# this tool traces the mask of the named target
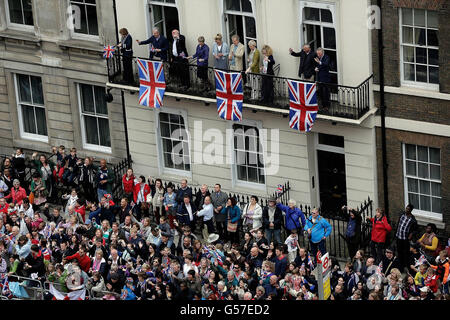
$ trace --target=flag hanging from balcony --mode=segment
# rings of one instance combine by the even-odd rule
[[[241,73],[233,72],[227,72],[218,70],[215,70],[216,95],[218,113],[221,118],[226,120],[241,121],[242,119],[243,91],[242,77]]]
[[[166,86],[164,72],[163,67],[163,63],[158,61],[151,61],[147,60],[137,59],[138,68],[139,74],[140,88],[139,93],[139,104],[145,106],[152,108],[160,108],[163,104],[163,98]]]
[[[115,46],[113,46],[107,45],[109,46],[104,46],[103,53],[103,58],[109,59],[110,57],[111,59],[115,51]]]
[[[308,83],[292,80],[287,80],[289,91],[290,105],[289,122],[290,128],[305,132],[309,132],[313,125],[317,115],[318,107],[316,89],[316,83]]]

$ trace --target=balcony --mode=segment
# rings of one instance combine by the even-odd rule
[[[287,82],[287,78],[276,76],[257,74],[244,74],[243,78],[244,84],[244,107],[260,109],[288,114],[289,110],[289,95]],[[360,120],[370,109],[370,85],[373,75],[371,75],[359,85],[354,87],[335,84],[316,82],[318,86],[326,86],[330,92],[330,106],[327,111],[321,108],[321,102],[319,97],[318,103],[319,105],[319,117],[332,119],[337,118],[353,120]],[[199,68],[194,64],[171,64],[164,62],[164,68],[166,83],[166,92],[189,96],[205,98],[206,103],[216,99],[215,87],[214,68],[208,67],[203,70],[204,75],[202,80],[199,76]],[[109,81],[110,84],[123,84],[121,56],[116,54],[113,57],[107,60]],[[270,104],[261,102],[261,92],[260,92],[262,77],[271,77],[274,89],[274,101]],[[133,57],[133,63],[135,80],[138,79],[136,62],[137,58]],[[129,85],[137,90],[139,84],[137,81],[133,84]],[[185,71],[179,72],[180,68]]]

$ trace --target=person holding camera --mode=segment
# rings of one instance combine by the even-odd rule
[[[318,249],[323,256],[326,252],[326,238],[331,235],[332,230],[332,226],[324,218],[320,216],[318,208],[314,208],[310,217],[306,220],[305,231],[309,238],[311,251],[317,263],[317,254]]]

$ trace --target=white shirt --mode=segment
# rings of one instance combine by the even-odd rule
[[[176,39],[174,39],[173,44],[173,46],[172,51],[174,56],[176,57],[178,56],[177,49],[176,45],[178,40]]]
[[[187,210],[189,214],[189,220],[192,221],[193,219],[193,217],[192,208],[190,204],[186,204],[188,205],[185,205]]]
[[[203,216],[203,220],[206,221],[207,221],[213,218],[214,210],[213,206],[211,203],[207,205],[204,204],[203,207],[203,209],[198,212],[197,216],[199,217]]]

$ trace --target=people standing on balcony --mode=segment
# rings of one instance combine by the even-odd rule
[[[148,39],[144,41],[136,40],[139,45],[144,45],[149,44],[149,58],[152,60],[156,60],[167,61],[168,59],[167,53],[169,46],[168,40],[162,35],[160,33],[159,29],[155,27],[152,31],[153,35]]]
[[[300,62],[298,74],[299,78],[302,80],[314,81],[315,69],[314,53],[311,49],[309,44],[305,44],[300,52],[296,52],[291,48],[289,48],[289,52],[292,56],[296,57],[300,57]]]
[[[327,220],[320,216],[318,208],[314,208],[310,217],[306,221],[305,230],[308,236],[310,242],[311,252],[317,263],[317,253],[319,249],[322,256],[327,252],[326,247],[326,238],[329,237],[332,231],[332,227]]]
[[[257,100],[259,96],[260,90],[260,85],[259,78],[256,74],[260,73],[260,53],[256,46],[256,41],[251,40],[247,43],[250,50],[247,61],[248,68],[245,72],[247,75],[247,83],[251,89],[251,100]]]
[[[218,33],[215,37],[215,42],[213,45],[213,49],[212,53],[214,57],[214,68],[219,69],[228,70],[228,63],[229,47],[227,43],[222,41],[222,35]]]
[[[407,265],[409,260],[410,248],[410,242],[417,231],[417,222],[415,216],[411,213],[414,208],[413,204],[408,204],[405,209],[404,213],[400,216],[397,224],[396,239],[398,256],[400,264],[400,271],[403,271]]]
[[[195,54],[193,56],[189,56],[188,59],[197,59],[197,76],[203,84],[205,90],[209,90],[208,73],[209,46],[205,44],[205,38],[201,35],[198,39],[198,43]]]
[[[389,224],[385,215],[384,214],[384,210],[377,208],[376,213],[374,218],[367,218],[366,221],[372,224],[371,239],[370,246],[371,250],[371,254],[375,259],[375,263],[378,264],[380,263],[383,257],[383,253],[386,243],[387,235],[391,232],[392,228]]]
[[[267,104],[272,104],[274,99],[273,77],[274,73],[273,67],[275,63],[273,56],[273,51],[271,47],[267,45],[264,45],[261,51],[263,56],[263,66],[260,67],[261,73],[263,74],[262,78],[261,97],[261,102]]]
[[[189,64],[188,55],[185,43],[185,37],[179,33],[179,30],[175,29],[172,32],[172,39],[169,45],[169,54],[170,70],[169,70],[171,77],[176,78],[179,83],[184,87],[183,90],[187,90],[190,86]]]
[[[132,37],[126,28],[121,28],[119,32],[121,36],[121,42],[117,46],[122,54],[123,70],[124,70],[123,77],[123,84],[134,85],[133,67],[132,62],[133,54],[133,50],[132,46],[133,44]]]
[[[230,51],[228,56],[229,64],[229,69],[233,71],[241,72],[243,69],[243,63],[245,50],[244,46],[241,42],[240,44],[240,39],[238,35],[233,35],[231,39],[232,39],[232,43],[230,47]]]
[[[214,207],[214,216],[216,224],[217,233],[218,233],[221,239],[224,239],[226,235],[226,219],[227,219],[226,215],[222,214],[221,211],[225,206],[228,198],[227,194],[221,190],[221,184],[215,184],[214,191],[211,196],[212,203]]]
[[[321,101],[322,107],[326,113],[330,105],[330,92],[328,84],[331,82],[330,73],[330,60],[329,56],[324,53],[324,49],[319,47],[316,51],[317,57],[313,58],[316,63],[315,71],[317,74],[316,81],[321,82],[318,86],[318,94]]]
[[[280,208],[276,206],[276,198],[273,197],[268,199],[268,205],[263,209],[262,216],[262,222],[268,242],[270,243],[274,241],[281,244],[281,229],[283,222],[283,214]]]

